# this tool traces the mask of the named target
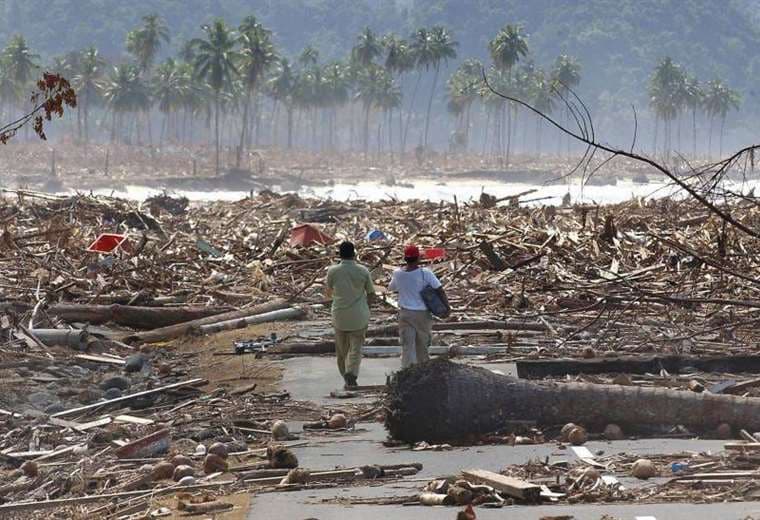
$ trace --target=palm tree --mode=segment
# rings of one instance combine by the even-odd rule
[[[284,58],[280,58],[274,73],[268,83],[268,88],[276,106],[279,102],[285,106],[287,113],[287,148],[291,150],[293,142],[293,121],[294,99],[294,90],[296,82],[296,78],[288,60]],[[273,134],[275,140],[276,138],[276,122],[277,118],[273,117]]]
[[[419,29],[415,35],[412,45],[417,62],[417,68],[428,70],[432,67],[434,71],[434,75],[426,113],[423,147],[427,147],[428,143],[429,126],[433,100],[437,85],[441,62],[456,58],[456,49],[458,42],[454,41],[447,29],[441,26],[435,26],[430,29]]]
[[[84,128],[84,139],[86,144],[89,143],[89,110],[100,99],[103,88],[103,81],[105,62],[100,56],[98,50],[92,46],[81,52],[79,59],[78,73],[73,76],[73,85],[77,92],[83,112]]]
[[[673,61],[669,56],[659,62],[650,80],[649,91],[650,106],[654,111],[656,125],[659,120],[663,120],[664,128],[665,155],[669,155],[671,151],[671,123],[677,117],[681,107],[683,86],[686,76],[680,66]],[[655,142],[657,134],[657,129],[655,129]]]
[[[142,17],[142,25],[127,34],[126,48],[135,58],[142,73],[148,72],[152,66],[159,51],[162,44],[170,42],[169,30],[165,20],[160,16],[156,14],[151,14]]]
[[[256,22],[254,17],[248,17],[240,27],[239,41],[241,48],[238,68],[242,79],[245,93],[240,141],[237,156],[237,164],[239,168],[241,155],[246,142],[246,137],[250,132],[249,112],[252,98],[256,95],[259,85],[265,73],[275,64],[277,57],[271,37],[271,32]]]
[[[363,151],[366,158],[369,150],[369,124],[370,112],[373,107],[378,105],[378,102],[382,96],[383,85],[391,77],[383,68],[373,64],[368,66],[363,68],[358,77],[357,86],[356,99],[362,102],[364,111]]]
[[[561,104],[564,108],[563,112],[565,117],[566,122],[570,122],[569,107],[568,108],[570,90],[574,89],[580,82],[581,76],[581,65],[574,57],[563,54],[556,58],[555,62],[552,69],[551,77],[556,88],[556,94],[561,100]],[[562,132],[561,132],[557,143],[561,147]],[[569,152],[570,141],[568,137],[567,143]]]
[[[164,122],[162,127],[160,143],[166,134],[171,134],[177,125],[176,116],[180,109],[184,106],[190,85],[182,68],[174,59],[170,58],[157,67],[153,81],[153,95],[159,111],[164,114]],[[171,120],[174,114],[174,121]]]
[[[143,80],[138,67],[131,64],[122,64],[115,67],[104,85],[103,95],[113,116],[112,141],[123,126],[123,118],[126,113],[137,113],[149,109],[151,102],[149,86]],[[139,125],[137,125],[139,133]]]
[[[739,109],[741,98],[740,94],[736,91],[728,87],[718,78],[707,83],[705,87],[704,102],[705,110],[710,118],[710,143],[708,147],[711,153],[711,142],[713,122],[713,118],[717,116],[721,119],[719,153],[722,157],[722,152],[723,138],[726,118],[729,111]]]
[[[696,158],[697,154],[697,135],[696,114],[698,109],[703,105],[704,93],[701,85],[697,78],[687,74],[684,79],[683,85],[682,98],[683,105],[691,111],[692,117],[693,156]]]
[[[521,27],[516,25],[506,25],[489,43],[489,51],[492,59],[497,70],[507,73],[507,82],[511,84],[512,74],[513,67],[523,58],[528,55],[528,44]],[[504,105],[505,114],[503,114],[501,123],[506,123],[506,128],[502,135],[502,139],[506,138],[506,143],[504,151],[506,163],[508,166],[511,149],[511,115],[508,106]]]
[[[386,69],[391,75],[396,74],[400,82],[402,76],[415,69],[415,58],[409,43],[407,40],[400,38],[394,34],[388,34],[383,39],[383,46],[385,47],[386,55],[384,64]],[[399,127],[400,153],[404,154],[406,134],[403,123],[402,112],[403,111],[399,110]],[[416,81],[411,102],[408,110],[408,115],[413,110],[413,105],[419,81]],[[407,115],[407,121],[410,119]]]
[[[539,69],[533,73],[531,79],[530,98],[533,106],[542,113],[548,115],[552,113],[555,107],[555,94],[557,87],[555,84],[556,80],[550,74],[546,74],[543,70]],[[541,157],[541,143],[543,118],[537,116],[536,121],[536,152],[537,156]]]
[[[32,80],[35,70],[38,69],[39,56],[33,52],[28,46],[24,37],[20,35],[15,35],[2,52],[2,62],[4,74],[6,81],[11,84],[3,88],[4,94],[6,101],[10,101],[11,105],[22,105],[23,101],[21,93],[26,89]]]
[[[469,140],[470,118],[470,112],[472,104],[480,95],[482,63],[476,59],[469,59],[464,61],[450,78],[448,82],[449,104],[449,111],[457,117],[457,129],[455,133],[455,141],[466,152]]]
[[[219,127],[222,89],[231,85],[234,76],[238,74],[236,63],[239,54],[235,51],[236,40],[234,32],[228,28],[223,20],[217,19],[210,25],[204,25],[203,29],[206,34],[206,39],[193,39],[196,54],[194,63],[195,75],[209,84],[214,94],[215,144],[216,151],[215,158],[215,169],[217,176],[220,171],[220,131]]]
[[[381,55],[383,50],[382,45],[376,34],[368,27],[365,27],[357,37],[356,43],[352,50],[352,58],[362,66],[367,67],[373,63],[375,59]]]
[[[330,110],[328,117],[328,125],[329,145],[333,150],[336,144],[335,140],[336,129],[337,109],[348,101],[349,97],[349,82],[346,64],[339,62],[333,62],[325,65],[322,75],[323,91],[326,98],[324,103]]]
[[[307,45],[302,51],[298,58],[299,64],[304,67],[311,67],[317,65],[319,58],[319,51],[311,45]]]

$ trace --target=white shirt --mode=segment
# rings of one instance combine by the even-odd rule
[[[399,294],[399,304],[400,308],[407,310],[421,311],[428,310],[420,294],[423,289],[429,284],[434,290],[443,286],[434,273],[428,269],[424,268],[420,268],[410,271],[400,268],[393,273],[388,289]]]

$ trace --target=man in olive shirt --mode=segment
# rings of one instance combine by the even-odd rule
[[[362,349],[368,325],[370,312],[367,298],[373,298],[375,291],[369,270],[355,261],[355,246],[347,240],[339,245],[340,264],[330,267],[327,274],[326,285],[327,296],[332,298],[332,316],[334,328],[338,369],[344,379],[346,387],[356,387],[362,353]]]

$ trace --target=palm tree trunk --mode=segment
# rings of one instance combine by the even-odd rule
[[[655,117],[655,125],[653,137],[653,156],[657,157],[657,150],[658,134],[659,122],[659,118],[656,114]]]
[[[246,143],[246,133],[249,125],[248,118],[249,108],[251,99],[251,95],[250,90],[246,92],[246,97],[244,101],[241,130],[239,145],[236,155],[236,168],[240,169],[241,159],[242,154]]]
[[[214,116],[215,120],[215,172],[217,176],[220,174],[220,129],[219,125],[220,113],[220,93],[217,89],[215,92],[215,112]]]
[[[431,91],[427,107],[426,116],[424,138],[423,142],[426,150],[428,146],[428,137],[430,120],[433,100],[436,90],[439,73],[440,63],[439,61],[435,66],[433,83],[432,84]]]
[[[422,75],[422,70],[420,70],[418,74],[417,78],[415,82],[409,107],[407,114],[406,123],[403,135],[401,146],[401,150],[402,156],[405,151],[408,136],[408,132],[410,127],[411,116],[413,112],[415,100],[418,88]]]
[[[719,157],[722,158],[723,152],[722,153],[723,147],[723,143],[724,129],[726,120],[726,116],[724,113],[721,118],[720,134],[719,149]]]
[[[712,158],[712,140],[714,124],[714,118],[711,114],[710,119],[709,127],[708,148],[708,158]]]
[[[659,388],[579,383],[537,383],[498,374],[485,369],[441,360],[435,360],[400,371],[393,376],[388,386],[389,410],[386,416],[386,427],[393,438],[407,442],[427,441],[432,442],[451,441],[498,430],[508,420],[528,420],[544,425],[572,422],[591,428],[601,428],[610,423],[628,427],[681,425],[698,430],[710,430],[725,422],[736,429],[757,430],[760,426],[760,399],[705,393],[695,393]]]
[[[697,153],[697,140],[696,117],[696,105],[692,111],[692,121],[693,143],[693,158],[696,159]]]
[[[292,149],[293,141],[293,107],[289,104],[287,107],[287,148],[288,150]]]
[[[369,103],[365,103],[365,114],[364,129],[363,138],[364,142],[363,147],[363,152],[366,160],[368,154],[369,142],[369,117],[371,105]]]

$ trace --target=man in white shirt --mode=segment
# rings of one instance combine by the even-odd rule
[[[406,245],[404,251],[404,258],[406,266],[395,271],[388,289],[398,293],[399,310],[399,333],[402,350],[402,368],[429,360],[428,348],[431,342],[432,316],[421,296],[422,290],[428,285],[437,290],[442,300],[448,305],[448,301],[441,283],[432,271],[419,266],[420,254],[419,248],[414,245]]]

